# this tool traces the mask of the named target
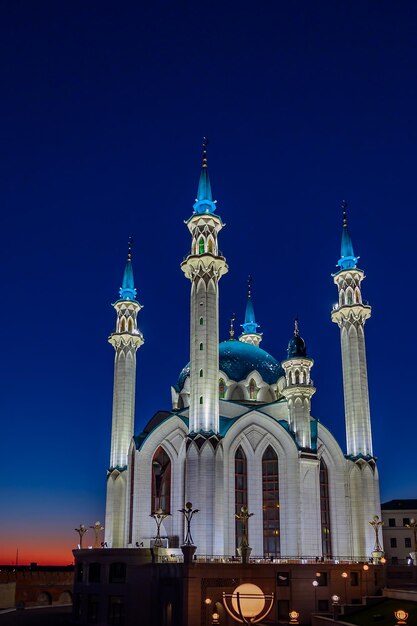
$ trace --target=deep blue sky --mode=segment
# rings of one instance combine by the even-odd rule
[[[410,1],[311,1],[118,3],[112,2],[35,2],[13,0],[0,5],[0,167],[2,327],[1,392],[1,499],[8,507],[0,522],[0,560],[10,560],[19,544],[23,560],[41,560],[43,554],[71,561],[70,547],[75,544],[74,525],[104,520],[105,473],[109,460],[113,367],[113,349],[106,343],[116,318],[110,305],[117,297],[125,261],[127,236],[134,235],[134,272],[141,304],[140,325],[146,342],[138,354],[137,432],[158,409],[170,407],[170,386],[189,357],[189,284],[178,267],[191,242],[184,222],[191,214],[200,169],[202,135],[209,136],[209,169],[218,211],[227,225],[219,237],[231,270],[220,282],[220,324],[222,340],[227,338],[228,318],[233,311],[243,320],[247,274],[252,273],[255,310],[264,334],[263,348],[282,360],[295,315],[299,315],[301,332],[315,361],[313,375],[317,388],[312,413],[330,428],[345,447],[339,332],[329,319],[336,292],[331,276],[339,255],[341,228],[340,201],[346,197],[353,245],[367,276],[363,291],[374,310],[366,328],[374,449],[379,459],[382,499],[416,496],[415,445],[417,430],[413,390],[417,375],[414,328],[416,300],[414,281],[416,217],[417,75],[417,3]]]

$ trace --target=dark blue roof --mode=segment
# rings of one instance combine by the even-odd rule
[[[219,369],[225,373],[230,380],[239,381],[247,377],[251,371],[256,370],[267,384],[274,384],[284,373],[282,368],[279,362],[267,352],[260,348],[237,340],[228,340],[219,344]],[[176,387],[178,392],[183,388],[185,380],[190,375],[190,367],[188,362],[181,372]]]

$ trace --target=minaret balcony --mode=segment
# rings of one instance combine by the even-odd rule
[[[340,326],[347,322],[358,322],[364,324],[366,320],[371,317],[371,306],[364,304],[357,303],[350,305],[334,305],[331,314],[332,321]]]
[[[210,253],[206,253],[199,255],[190,255],[181,263],[181,267],[186,277],[192,280],[196,276],[200,274],[208,274],[218,279],[228,271],[228,267],[226,260],[223,256],[216,256]]]
[[[124,332],[120,333],[114,332],[108,339],[109,342],[115,349],[127,347],[132,347],[137,350],[144,343],[144,339],[142,333],[137,329],[133,332]]]

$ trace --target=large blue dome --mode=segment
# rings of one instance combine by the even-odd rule
[[[284,373],[283,369],[278,361],[268,353],[259,347],[236,340],[228,340],[219,344],[219,369],[225,373],[231,381],[239,381],[245,379],[255,369],[267,384],[274,384]],[[181,372],[176,387],[179,392],[183,388],[185,380],[190,375],[190,367],[188,363]]]

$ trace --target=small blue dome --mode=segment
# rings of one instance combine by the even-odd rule
[[[235,340],[228,340],[219,344],[219,369],[225,373],[231,381],[239,381],[245,379],[255,369],[267,384],[274,384],[284,373],[283,369],[278,361],[268,353],[259,347]],[[175,387],[179,392],[183,387],[186,379],[190,373],[190,366],[188,362],[181,372]]]

